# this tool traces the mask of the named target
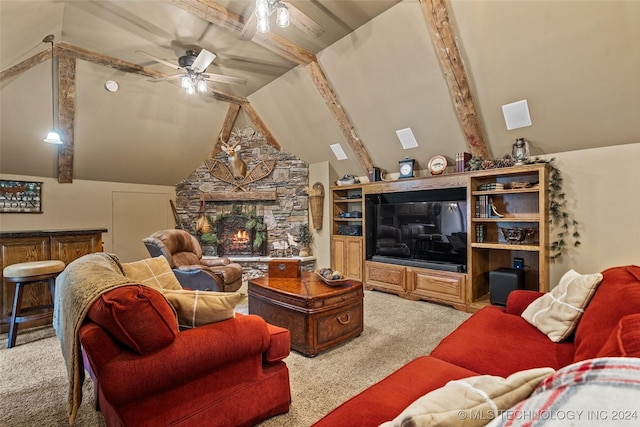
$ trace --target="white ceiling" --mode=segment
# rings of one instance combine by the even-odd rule
[[[466,1],[446,2],[489,147],[495,158],[507,153],[516,136],[528,138],[536,154],[640,142],[640,78],[640,1]],[[0,70],[4,70],[47,48],[40,40],[51,32],[64,42],[171,74],[171,70],[135,52],[140,49],[173,62],[188,46],[197,45],[219,55],[208,71],[247,78],[247,86],[216,84],[216,89],[246,96],[283,148],[310,163],[329,161],[336,173],[364,174],[306,70],[251,42],[238,40],[236,35],[185,12],[171,1],[1,1],[0,6]],[[317,55],[320,64],[374,164],[395,173],[400,159],[414,157],[422,169],[434,154],[443,154],[453,161],[456,152],[468,150],[417,0],[379,1],[312,0],[290,1],[327,30],[317,39],[291,26],[276,33]],[[80,179],[172,185],[187,177],[210,154],[229,105],[209,97],[189,97],[171,83],[153,83],[147,78],[78,60],[74,149],[74,177]],[[56,177],[56,149],[40,142],[51,126],[50,62],[46,62],[0,84],[0,173]],[[506,130],[500,105],[527,98],[534,125],[514,131]],[[394,130],[411,126],[420,147],[403,151]],[[228,0],[216,2],[248,18],[253,1]],[[328,147],[341,142],[350,160],[337,161]],[[121,89],[114,94],[103,90],[107,79],[118,80]],[[236,126],[252,125],[242,116]]]

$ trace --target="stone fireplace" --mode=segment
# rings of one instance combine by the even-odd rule
[[[308,165],[291,154],[278,150],[267,143],[261,134],[250,128],[235,132],[229,140],[230,144],[238,142],[240,158],[246,163],[248,172],[254,169],[259,162],[276,162],[270,174],[259,180],[238,185],[227,183],[215,177],[204,161],[188,178],[176,185],[176,214],[180,226],[195,236],[201,238],[196,229],[196,224],[201,211],[216,223],[218,243],[214,244],[200,241],[205,256],[227,256],[243,265],[245,279],[266,274],[268,257],[297,256],[300,248],[289,244],[298,238],[301,224],[309,224]],[[235,231],[222,231],[227,220],[235,216],[246,217],[261,218],[266,229],[264,242],[258,250],[247,244],[245,235],[236,236],[244,220],[238,220]],[[303,269],[312,271],[315,267],[315,261],[303,262]],[[226,164],[229,160],[223,151],[214,158]],[[248,229],[250,242],[255,238]],[[284,246],[290,248],[285,252],[280,250]],[[224,197],[216,198],[221,193]]]
[[[249,218],[241,215],[234,215],[220,218],[217,223],[217,254],[220,256],[266,256],[266,242],[264,242],[256,248],[254,245],[256,234],[254,230],[247,230],[246,225]]]

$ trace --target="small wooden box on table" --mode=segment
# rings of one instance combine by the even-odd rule
[[[315,273],[302,272],[300,278],[264,277],[248,280],[249,313],[259,315],[269,323],[289,329],[291,336],[291,348],[307,356],[314,356],[321,351],[326,350],[360,335],[363,330],[363,287],[360,281],[349,280],[338,286],[327,286]]]

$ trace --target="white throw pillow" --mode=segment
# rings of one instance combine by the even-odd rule
[[[575,329],[586,307],[602,279],[601,273],[582,275],[571,269],[561,279],[558,285],[549,292],[532,302],[523,312],[521,316],[543,333],[553,342],[560,342],[567,338]]]
[[[444,386],[425,395],[415,401],[393,420],[383,424],[379,427],[393,427],[410,426],[414,427],[431,426],[482,426],[498,416],[501,412],[528,397],[538,384],[554,372],[553,368],[536,368],[514,373],[507,378],[485,375],[451,381]]]

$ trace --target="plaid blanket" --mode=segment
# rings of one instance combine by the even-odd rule
[[[531,396],[510,409],[501,413],[489,426],[493,427],[498,426],[579,426],[630,426],[640,425],[640,358],[628,357],[609,357],[592,359],[568,365],[546,379],[534,390]]]

